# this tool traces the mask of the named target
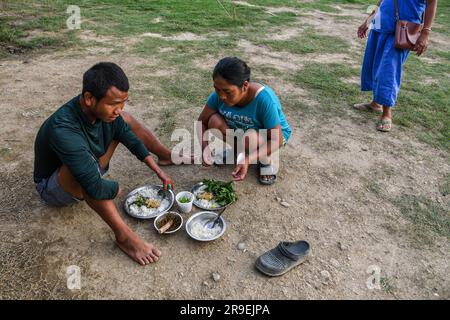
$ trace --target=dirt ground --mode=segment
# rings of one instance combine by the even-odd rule
[[[96,62],[106,60],[113,61],[124,67],[135,89],[140,86],[141,64],[158,65],[156,61],[127,52],[115,53],[92,49],[88,55],[67,50],[29,57],[20,56],[0,61],[1,118],[0,207],[1,231],[0,254],[0,298],[43,299],[362,299],[450,299],[450,243],[448,237],[429,234],[430,242],[417,236],[414,223],[407,219],[393,200],[410,195],[423,196],[449,209],[450,197],[439,192],[450,170],[448,153],[417,141],[412,129],[397,126],[392,133],[382,134],[374,131],[374,120],[355,112],[346,104],[346,118],[314,113],[302,114],[294,109],[286,113],[294,135],[281,153],[281,171],[276,185],[268,187],[257,184],[256,168],[252,168],[246,181],[235,185],[239,200],[224,213],[229,228],[222,238],[209,244],[192,241],[183,229],[174,235],[158,236],[151,221],[136,220],[123,214],[123,219],[142,237],[162,250],[162,258],[154,264],[142,268],[126,256],[113,242],[113,234],[98,216],[84,203],[61,209],[48,208],[40,201],[32,180],[34,138],[42,122],[61,105],[79,93],[83,72]],[[281,241],[291,241],[307,239],[312,245],[311,259],[279,278],[267,278],[254,269],[255,258]],[[121,146],[113,158],[109,178],[118,181],[126,193],[145,184],[159,183],[158,178]],[[176,181],[177,190],[186,190],[203,178],[230,180],[232,167],[213,168],[191,165],[164,168]],[[152,129],[160,127],[161,118],[157,116],[165,106],[164,98],[155,96],[151,99],[133,88],[128,111]],[[279,59],[243,41],[239,44],[253,55],[252,63],[264,62],[276,65]],[[176,116],[190,130],[201,109],[200,101]],[[81,290],[67,289],[67,267],[77,265],[81,272]],[[372,271],[379,268],[381,281],[379,288],[367,286]],[[280,92],[294,86],[274,80],[268,84]],[[348,26],[334,25],[335,34],[345,36]],[[294,57],[280,62],[281,70],[295,63]],[[303,88],[298,88],[299,98],[309,99]],[[281,38],[289,38],[293,33],[287,31]],[[282,206],[280,199],[288,203],[288,207]],[[313,21],[322,15],[307,18]],[[145,116],[151,110],[154,116]]]

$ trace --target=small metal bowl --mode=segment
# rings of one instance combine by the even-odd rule
[[[220,229],[220,232],[212,233],[208,236],[202,236],[199,234],[197,234],[195,230],[198,230],[199,226],[203,227],[207,222],[212,220],[219,215],[215,212],[209,211],[204,211],[197,213],[190,217],[185,224],[185,228],[189,236],[194,239],[200,241],[211,241],[220,238],[224,233],[226,229],[226,223],[223,217],[221,216],[215,228]]]
[[[163,234],[169,234],[174,233],[179,230],[182,226],[183,224],[183,220],[182,216],[178,213],[173,211],[169,211],[158,216],[156,218],[154,221],[154,226],[156,230],[160,233],[160,228],[164,226],[168,219],[174,219],[175,221],[170,228],[166,230]]]

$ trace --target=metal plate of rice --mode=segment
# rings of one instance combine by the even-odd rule
[[[234,202],[232,202],[224,206],[222,206],[214,201],[214,199],[210,200],[210,201],[202,199],[199,199],[198,196],[200,193],[204,192],[207,187],[203,182],[200,182],[193,186],[191,193],[193,193],[195,197],[193,204],[199,208],[205,210],[220,210],[225,208]]]
[[[162,186],[152,185],[145,185],[147,186],[140,187],[130,192],[127,196],[124,202],[123,206],[126,213],[133,217],[141,219],[149,219],[154,218],[170,210],[174,204],[175,196],[172,190],[168,190],[166,197],[162,197],[158,195],[158,191],[163,190]],[[159,202],[159,208],[150,208],[146,206],[138,206],[134,203],[139,195],[143,197],[147,200],[154,200]]]

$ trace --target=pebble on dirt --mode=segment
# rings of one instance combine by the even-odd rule
[[[347,249],[347,246],[341,242],[338,242],[337,244],[339,249],[342,250],[342,251]]]
[[[218,282],[220,279],[220,274],[214,272],[213,274],[212,272],[212,277],[215,282]]]
[[[329,281],[331,277],[331,275],[328,271],[324,270],[320,272],[322,279],[326,281]]]

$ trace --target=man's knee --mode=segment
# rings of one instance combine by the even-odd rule
[[[106,172],[109,166],[110,161],[119,143],[119,141],[117,140],[113,140],[108,147],[107,152],[106,150],[105,154],[100,157],[99,156],[99,161],[100,169]]]

